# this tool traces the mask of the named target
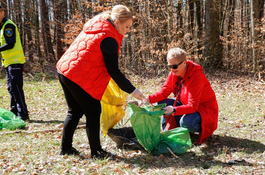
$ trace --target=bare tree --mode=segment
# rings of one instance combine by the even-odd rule
[[[202,48],[201,50],[202,44],[201,45],[202,41],[202,36],[203,30],[202,15],[202,2],[200,1],[196,1],[196,13],[197,29],[197,53],[199,58],[201,57],[199,56],[202,55]],[[198,63],[199,61],[200,59],[198,60],[197,58]]]
[[[41,26],[42,36],[44,47],[44,55],[47,61],[55,61],[55,59],[53,59],[55,54],[54,55],[53,46],[51,40],[50,25],[49,20],[48,7],[45,1],[46,0],[40,0],[41,19]]]
[[[220,0],[206,0],[205,3],[205,30],[205,49],[205,58],[206,56],[207,60],[205,63],[207,67],[214,67],[212,68],[221,67],[222,65],[222,47],[219,35],[220,35],[219,24],[219,16]]]
[[[39,7],[38,0],[33,0],[34,15],[33,15],[34,31],[35,41],[35,45],[37,52],[37,57],[40,58],[43,56],[41,52],[40,36],[40,31],[39,33],[40,28],[39,13]]]
[[[34,7],[32,6],[34,3],[32,4],[30,1],[32,0],[25,0],[24,7],[25,11],[24,13],[26,17],[24,19],[24,29],[25,37],[24,37],[26,40],[25,45],[26,43],[25,47],[24,52],[27,52],[28,54],[28,58],[30,62],[33,62],[33,54],[35,49],[34,48],[33,40],[32,35],[32,31],[31,29],[33,28],[32,24],[32,20],[34,19],[32,15],[34,14]]]
[[[62,39],[64,38],[64,33],[62,27],[62,22],[64,18],[64,11],[60,9],[66,5],[64,2],[65,1],[59,0],[61,1],[55,1],[54,4],[55,23],[55,32],[56,50],[57,52],[56,56],[57,60],[62,56],[64,52],[63,47]]]
[[[261,44],[260,31],[261,30],[256,30],[259,28],[261,20],[262,20],[264,8],[264,0],[250,0],[251,8],[251,29],[252,43],[253,65],[253,70],[255,73],[258,69],[258,65],[260,64],[261,58],[261,48],[256,46]]]
[[[131,32],[128,36],[124,38],[121,48],[121,54],[123,59],[119,59],[124,71],[142,74],[146,72],[159,73],[160,70],[165,70],[165,60],[168,48],[175,46],[179,46],[188,51],[189,55],[189,59],[193,59],[205,67],[217,68],[223,65],[228,69],[258,72],[265,63],[264,59],[265,55],[265,33],[263,29],[265,25],[264,16],[264,0],[166,0],[142,0],[138,1],[130,0],[126,1],[106,0],[94,0],[90,1],[78,0],[1,0],[1,4],[6,10],[6,16],[15,22],[19,28],[22,42],[26,55],[30,62],[34,62],[34,56],[42,60],[40,62],[51,62],[54,64],[61,56],[66,48],[76,37],[80,32],[85,22],[94,16],[118,4],[123,4],[130,8],[135,17]]]

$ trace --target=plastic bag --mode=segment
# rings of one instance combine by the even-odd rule
[[[175,154],[179,155],[185,153],[191,146],[191,141],[189,132],[187,128],[179,127],[178,128],[172,129],[161,133],[161,139],[156,149],[152,150],[152,153],[155,155],[164,154],[168,154],[172,153],[169,151],[171,151]]]
[[[129,110],[130,120],[134,131],[138,140],[143,147],[147,150],[151,151],[154,149],[156,149],[158,144],[160,140],[160,131],[161,129],[159,125],[160,125],[161,118],[160,117],[164,112],[161,108],[165,107],[165,103],[157,106],[151,107],[146,107],[142,108],[135,105],[131,103],[129,103]]]
[[[23,128],[27,125],[26,124],[23,120],[19,118],[12,112],[8,110],[1,108],[0,109],[0,129],[4,129],[4,128],[12,130],[14,130],[18,128]]]
[[[129,110],[131,123],[134,131],[138,140],[143,147],[147,150],[156,155],[163,154],[170,154],[171,152],[178,155],[186,152],[191,146],[191,141],[188,129],[180,127],[161,133],[161,117],[164,113],[164,110],[161,109],[166,106],[166,104],[162,104],[152,107],[145,107],[141,108],[133,104],[129,104]]]
[[[113,128],[108,130],[108,136],[116,143],[118,148],[122,148],[134,150],[144,150],[144,149],[138,141],[132,127],[122,127],[124,128],[113,129]]]
[[[109,83],[104,93],[101,101],[101,105],[102,109],[100,125],[101,125],[101,130],[103,133],[105,137],[109,129],[114,127],[125,115],[123,105],[126,104],[126,100],[127,96],[125,92],[120,89],[113,79],[110,79]]]

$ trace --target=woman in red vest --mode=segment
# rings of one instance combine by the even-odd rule
[[[63,89],[69,110],[66,118],[64,124],[60,155],[70,154],[78,155],[81,153],[72,146],[74,132],[81,117],[85,114],[86,120],[86,129],[91,151],[91,156],[99,158],[115,157],[115,155],[103,150],[100,143],[100,122],[101,106],[100,102],[104,92],[111,77],[121,89],[126,92],[131,94],[135,99],[142,100],[146,97],[137,89],[131,83],[121,72],[118,65],[118,58],[121,42],[125,34],[129,32],[133,22],[131,12],[126,6],[120,5],[115,5],[111,11],[106,11],[94,17],[85,24],[82,31],[57,63],[58,77]]]
[[[199,132],[200,134],[198,139],[196,143],[200,144],[207,141],[208,139],[217,128],[218,118],[218,106],[215,94],[211,87],[209,82],[206,77],[201,66],[194,62],[186,59],[186,52],[179,48],[173,48],[169,50],[167,56],[168,66],[171,71],[168,76],[166,81],[163,85],[160,91],[157,92],[152,95],[148,96],[147,101],[151,103],[167,103],[167,106],[163,109],[165,110],[163,130],[167,130],[172,129],[179,126],[188,128],[190,132]],[[174,98],[166,98],[172,93],[174,94]]]

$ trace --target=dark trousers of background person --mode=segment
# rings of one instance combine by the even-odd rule
[[[81,87],[67,78],[63,75],[59,73],[58,76],[63,89],[66,100],[68,107],[68,113],[64,123],[61,150],[67,150],[71,149],[72,145],[74,132],[78,124],[80,119],[84,114],[86,118],[86,130],[91,150],[91,154],[95,154],[101,150],[100,137],[100,122],[101,106],[100,101],[95,99],[81,88]]]
[[[28,114],[27,106],[25,102],[25,98],[23,88],[23,69],[24,65],[22,64],[12,64],[5,68],[7,78],[7,82],[8,90],[10,94],[11,106],[11,110],[15,115],[24,120],[25,120],[29,119]]]

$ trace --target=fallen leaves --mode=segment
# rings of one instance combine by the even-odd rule
[[[27,123],[27,127],[23,130],[18,130],[9,132],[3,131],[0,132],[0,173],[5,174],[111,174],[210,174],[233,174],[236,172],[240,174],[257,174],[265,169],[265,146],[265,109],[264,98],[265,100],[264,86],[254,81],[248,77],[235,75],[222,72],[215,72],[209,79],[216,93],[220,111],[218,128],[214,135],[217,137],[213,139],[207,144],[203,144],[199,146],[195,145],[186,153],[175,157],[165,155],[153,156],[144,151],[121,150],[116,148],[114,143],[107,137],[101,139],[102,146],[109,151],[118,153],[117,160],[113,161],[101,160],[92,160],[90,156],[90,148],[86,135],[84,118],[75,132],[73,146],[85,154],[83,157],[73,156],[59,156],[62,133],[63,123],[67,110],[66,103],[60,86],[58,81],[51,81],[49,85],[45,82],[30,82],[25,85],[26,94],[31,117],[33,122]],[[143,90],[143,94],[149,94],[154,91],[159,90],[165,79],[162,77],[155,80],[149,79],[143,79],[141,82],[145,85],[139,85]],[[8,95],[0,93],[3,97],[1,105],[8,107],[9,103]],[[132,81],[137,84],[139,76]],[[123,125],[118,123],[117,128]]]

